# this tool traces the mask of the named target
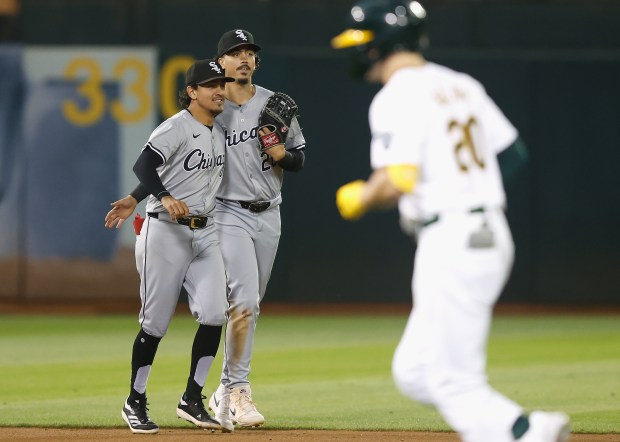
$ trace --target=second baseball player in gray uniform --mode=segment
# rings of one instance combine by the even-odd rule
[[[250,367],[256,323],[259,315],[259,305],[264,296],[276,254],[281,233],[280,210],[283,170],[298,171],[303,167],[305,141],[296,118],[292,122],[285,146],[279,145],[261,153],[257,139],[259,115],[266,101],[273,92],[251,83],[252,76],[259,62],[257,53],[260,49],[249,31],[238,29],[225,32],[218,43],[218,60],[228,75],[235,78],[236,82],[227,84],[224,111],[216,118],[225,130],[227,153],[227,164],[222,184],[218,193],[215,218],[227,274],[229,307],[225,350],[221,384],[209,401],[209,405],[223,425],[228,414],[226,403],[230,403],[230,416],[233,422],[246,427],[263,425],[264,419],[253,404],[249,380]]]

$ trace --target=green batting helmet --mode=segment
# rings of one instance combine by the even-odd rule
[[[352,48],[351,73],[354,77],[363,77],[373,63],[385,58],[391,53],[403,50],[414,51],[420,51],[428,45],[428,41],[425,30],[426,20],[426,10],[418,1],[402,0],[360,0],[352,8],[348,18],[347,29],[332,39],[331,44],[334,49]]]

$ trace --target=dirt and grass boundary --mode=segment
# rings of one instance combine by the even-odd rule
[[[140,299],[130,300],[77,300],[73,299],[31,300],[0,299],[0,314],[74,314],[78,315],[99,314],[137,314],[140,308]],[[388,314],[407,315],[411,308],[411,304],[403,303],[391,303],[387,304],[375,303],[274,303],[266,301],[261,304],[261,315],[268,315],[366,315],[383,315]],[[502,315],[520,314],[541,315],[563,315],[567,314],[580,315],[620,315],[620,305],[615,306],[603,305],[547,305],[525,304],[498,304],[495,308],[495,314]],[[177,314],[189,314],[186,304],[180,303],[177,308]]]

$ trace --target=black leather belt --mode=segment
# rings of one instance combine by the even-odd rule
[[[207,227],[209,219],[209,217],[195,216],[189,216],[191,217],[179,218],[176,221],[178,224],[186,226],[193,230],[201,229]],[[156,212],[154,213],[150,212],[152,213],[148,213],[148,216],[152,218],[159,219],[160,214]]]
[[[441,215],[437,214],[433,216],[424,221],[423,220],[422,226],[426,227],[439,221]],[[484,213],[486,208],[482,207],[477,207],[469,210],[468,209],[468,213]]]
[[[270,207],[271,203],[270,201],[245,201],[231,200],[227,200],[220,198],[216,198],[220,201],[232,201],[238,203],[241,207],[250,211],[254,213],[258,213],[262,212],[266,210]]]

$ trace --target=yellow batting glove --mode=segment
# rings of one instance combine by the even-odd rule
[[[366,209],[362,203],[362,196],[366,183],[364,180],[356,180],[340,187],[336,194],[336,204],[340,214],[345,220],[353,221],[362,217],[366,211]]]

